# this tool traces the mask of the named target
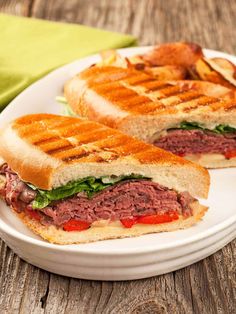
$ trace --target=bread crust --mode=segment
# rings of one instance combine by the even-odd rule
[[[131,228],[125,228],[118,222],[111,223],[106,226],[95,226],[83,231],[73,231],[69,232],[59,229],[54,226],[49,226],[51,227],[41,225],[39,222],[31,218],[23,213],[19,214],[16,213],[21,220],[34,232],[40,236],[44,239],[52,243],[59,244],[76,244],[87,243],[104,240],[130,237],[134,237],[146,234],[163,232],[170,231],[174,231],[180,229],[184,229],[190,227],[199,221],[203,217],[206,212],[208,207],[201,205],[197,200],[190,205],[193,211],[193,216],[186,218],[181,217],[181,218],[173,222],[155,225],[149,225],[139,224],[135,225]]]
[[[75,77],[66,84],[64,90],[65,96],[69,104],[78,115],[82,116],[109,126],[151,144],[154,133],[158,133],[168,129],[178,127],[182,121],[197,122],[209,129],[213,129],[216,125],[223,124],[229,125],[236,128],[236,99],[231,99],[227,100],[208,96],[204,96],[193,90],[188,90],[188,86],[182,83],[172,86],[154,79],[143,73],[128,69],[118,69],[119,76],[123,70],[123,76],[120,80],[115,77],[116,70],[111,67],[104,67],[97,70],[92,68],[84,71]],[[117,92],[108,89],[109,85],[115,84]],[[209,161],[208,166],[213,168],[218,167],[214,161],[212,165]],[[224,162],[224,165],[232,165],[234,162]],[[213,88],[208,84],[208,90]],[[107,71],[107,77],[103,77]],[[98,75],[94,76],[93,71]],[[83,91],[80,89],[83,85]],[[222,163],[218,165],[221,167]]]
[[[149,84],[147,88],[144,83],[133,83],[133,74],[138,79],[140,75],[138,71],[126,69],[121,70],[127,71],[131,77],[129,80],[119,81],[120,87],[116,94],[109,93],[108,87],[110,82],[96,85],[92,79],[92,69],[87,75],[86,70],[66,83],[64,89],[65,96],[69,104],[78,115],[82,116],[120,130],[138,138],[147,141],[154,132],[158,132],[169,128],[178,126],[181,121],[198,122],[209,128],[213,128],[218,124],[229,124],[236,128],[236,99],[225,100],[212,97],[204,96],[195,91],[189,91],[187,94],[185,85],[181,91],[182,84],[174,86],[165,86],[157,91],[152,91]],[[127,94],[127,106],[125,99],[120,98],[118,91],[124,93],[126,88],[127,93],[132,89],[137,95],[137,101],[144,101],[143,105],[130,105],[129,95]],[[142,73],[142,80],[148,80],[149,76]],[[172,89],[178,95],[168,96],[172,92]],[[104,67],[104,73],[110,67]],[[161,82],[156,81],[158,85]]]
[[[217,97],[227,99],[235,99],[236,97],[236,91],[232,89],[226,87],[219,84],[214,83],[206,81],[194,80],[178,80],[174,81],[169,81],[170,84],[177,85],[187,90],[190,89],[195,90],[200,93],[211,97]]]
[[[22,117],[12,122],[0,135],[0,155],[19,176],[24,181],[29,182],[42,189],[49,189],[63,185],[70,181],[89,176],[100,177],[104,175],[118,175],[136,173],[152,178],[153,181],[178,191],[187,191],[195,197],[207,197],[209,189],[209,176],[208,171],[199,166],[158,148],[140,141],[97,123],[77,118],[67,117],[45,114],[36,114]]]
[[[228,159],[226,159],[224,155],[220,154],[204,154],[200,155],[188,155],[184,157],[189,160],[197,163],[204,167],[214,169],[219,168],[223,168],[236,167],[236,157]]]

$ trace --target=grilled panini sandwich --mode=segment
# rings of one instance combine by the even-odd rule
[[[206,167],[212,168],[236,166],[236,99],[221,99],[201,94],[185,84],[172,84],[165,81],[159,81],[145,73],[131,69],[127,69],[115,67],[98,67],[94,66],[84,71],[65,84],[64,92],[67,102],[76,114],[120,130],[130,135],[196,162]]]
[[[204,214],[207,208],[199,204],[196,197],[207,198],[209,186],[209,176],[207,171],[199,166],[153,146],[142,142],[101,124],[77,118],[59,116],[47,114],[36,114],[22,117],[12,122],[0,134],[0,155],[3,161],[0,167],[0,194],[6,202],[32,230],[48,241],[61,244],[83,243],[107,239],[128,237],[163,231],[169,231],[189,227],[198,221]]]

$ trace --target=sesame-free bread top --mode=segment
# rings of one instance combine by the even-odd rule
[[[179,125],[182,121],[199,122],[210,128],[214,128],[216,124],[227,124],[236,127],[236,99],[221,99],[200,94],[200,93],[180,84],[171,84],[165,81],[160,81],[149,75],[143,72],[131,69],[108,66],[98,67],[95,66],[85,70],[66,83],[64,90],[66,99],[74,111],[81,116],[97,121],[120,130],[145,141],[149,141],[153,134]]]
[[[23,180],[31,183],[42,189],[49,189],[63,185],[70,181],[89,176],[100,177],[106,175],[118,175],[135,173],[151,177],[153,181],[178,191],[189,191],[193,196],[202,197],[207,197],[209,186],[209,174],[204,168],[151,145],[142,142],[98,123],[77,118],[60,116],[49,114],[33,114],[16,119],[1,131],[0,138],[0,155]]]

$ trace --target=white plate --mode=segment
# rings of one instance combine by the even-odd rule
[[[142,278],[169,272],[191,264],[213,253],[221,248],[236,237],[236,216],[235,193],[236,169],[211,170],[211,187],[208,201],[203,202],[210,207],[202,222],[186,230],[166,233],[147,235],[135,238],[103,241],[89,244],[60,246],[47,243],[29,231],[4,203],[0,201],[0,234],[3,240],[22,258],[32,264],[52,272],[73,277],[98,280],[125,280]],[[60,114],[61,109],[55,100],[56,96],[61,94],[64,82],[74,75],[88,66],[98,61],[99,57],[95,55],[69,64],[54,71],[28,88],[11,102],[9,106],[0,114],[0,125],[24,114],[44,112]],[[151,47],[120,49],[121,54],[127,56],[145,52]],[[226,54],[210,50],[205,50],[205,54],[209,57],[225,57],[236,63],[236,58]]]

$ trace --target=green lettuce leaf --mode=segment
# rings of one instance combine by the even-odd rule
[[[121,181],[132,179],[151,179],[140,175],[132,174],[125,176],[126,175],[118,176],[104,176],[100,178],[91,177],[87,177],[79,180],[70,182],[63,186],[50,190],[45,190],[37,189],[33,184],[28,184],[31,188],[37,191],[37,195],[35,199],[32,204],[33,209],[41,209],[49,205],[51,202],[63,199],[74,195],[81,192],[86,192],[87,197],[91,198],[94,194],[105,189],[106,188],[115,184]]]
[[[215,132],[223,134],[224,133],[229,133],[236,132],[236,128],[231,127],[227,125],[219,124],[221,125],[216,126],[214,130]]]
[[[220,134],[222,134],[236,132],[236,128],[231,127],[227,125],[220,124],[218,125],[213,129],[204,128],[204,127],[200,125],[196,122],[190,122],[184,121],[180,124],[179,128],[182,129],[188,130],[197,129],[209,131]]]
[[[56,101],[62,104],[63,106],[63,114],[67,116],[73,116],[71,117],[77,116],[75,112],[72,109],[68,103],[65,97],[61,96],[57,96],[56,99]]]

